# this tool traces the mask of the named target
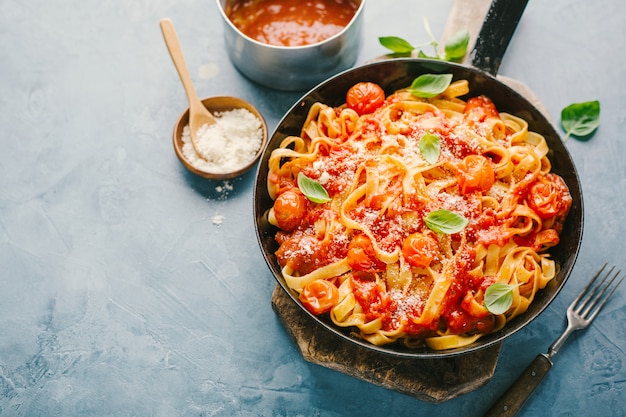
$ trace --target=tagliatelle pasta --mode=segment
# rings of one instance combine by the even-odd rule
[[[426,346],[438,350],[465,346],[502,327],[514,317],[525,312],[535,296],[555,276],[557,267],[546,249],[559,243],[559,235],[572,201],[564,179],[551,172],[547,143],[541,135],[528,130],[528,123],[513,115],[499,112],[489,98],[482,96],[460,99],[469,93],[468,82],[464,80],[454,82],[442,93],[430,98],[417,98],[407,87],[386,97],[378,86],[363,82],[348,93],[347,104],[335,108],[319,102],[311,106],[300,135],[287,137],[269,156],[268,192],[275,202],[267,217],[276,227],[277,257],[287,286],[299,294],[304,305],[315,314],[328,314],[334,325],[355,329],[355,334],[376,345],[400,342],[408,346]],[[496,282],[509,285],[512,301],[505,312],[493,312],[485,304],[485,291]],[[304,178],[322,188],[329,198],[307,199],[297,181]],[[446,231],[451,218],[462,226]]]

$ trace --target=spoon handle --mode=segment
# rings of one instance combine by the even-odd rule
[[[187,68],[181,46],[172,22],[170,18],[163,18],[160,22],[161,30],[170,55],[181,80],[189,102],[191,107],[196,103],[200,102],[192,83],[190,75]]]

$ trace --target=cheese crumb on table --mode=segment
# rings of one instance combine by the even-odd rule
[[[182,137],[183,145],[183,155],[191,165],[200,170],[215,173],[223,173],[235,171],[245,166],[253,159],[260,148],[263,134],[261,120],[247,109],[241,108],[215,113],[216,123],[211,125],[204,125],[199,128],[196,137],[196,148],[191,141],[189,125],[184,126]]]
[[[222,224],[225,219],[225,218],[223,215],[217,214],[212,217],[212,222],[213,224],[218,226]]]

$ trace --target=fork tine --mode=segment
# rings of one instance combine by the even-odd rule
[[[597,282],[598,278],[607,264],[604,264],[589,283],[583,290],[572,306],[576,304],[574,311],[585,320],[590,321],[594,318],[603,306],[604,304],[610,297],[617,286],[613,289],[607,297],[602,299],[622,270],[618,270],[609,281],[609,278],[616,267],[612,266],[599,282]],[[587,317],[591,311],[597,308],[591,317]],[[579,298],[584,295],[585,295],[582,301],[578,304]],[[617,285],[622,281],[620,280]]]
[[[597,306],[597,307],[589,317],[587,320],[592,321],[608,301],[616,290],[619,285],[623,281],[624,277],[622,276],[612,288],[608,294],[602,300],[598,305],[597,303],[611,286],[615,280],[621,272],[621,269],[614,274],[612,278],[595,300],[594,299],[594,304],[597,304]],[[587,311],[584,313],[587,314]],[[592,305],[590,308],[594,306]]]
[[[602,297],[611,284],[620,272],[619,270],[607,284],[606,282],[613,272],[614,268],[613,266],[606,274],[600,282],[591,290],[589,294],[586,298],[584,303],[578,309],[580,315],[584,317],[592,310]]]
[[[586,305],[589,300],[591,295],[595,292],[595,290],[588,294],[589,289],[594,285],[608,264],[606,262],[595,274],[593,277],[580,292],[576,298],[572,302],[570,305],[572,308],[576,307],[577,314]],[[586,294],[587,296],[583,302],[579,304],[581,300]]]

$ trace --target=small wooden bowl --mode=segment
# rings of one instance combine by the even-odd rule
[[[262,129],[262,140],[261,145],[254,157],[244,166],[235,171],[227,172],[208,172],[194,167],[185,157],[183,150],[183,130],[189,121],[189,109],[186,109],[179,117],[175,125],[173,133],[173,143],[176,155],[183,165],[190,171],[195,174],[208,179],[217,180],[231,179],[240,176],[251,168],[258,160],[266,147],[268,139],[268,135],[266,123],[263,117],[257,109],[252,105],[244,100],[226,95],[201,99],[204,106],[213,114],[240,108],[245,108],[255,115],[261,121]]]

